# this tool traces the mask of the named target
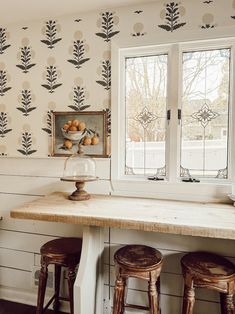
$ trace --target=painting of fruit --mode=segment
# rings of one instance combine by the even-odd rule
[[[84,149],[84,153],[90,156],[101,157],[107,157],[107,111],[84,111],[82,112],[52,112],[52,120],[53,124],[52,133],[52,155],[57,156],[65,156],[77,153],[78,145],[83,145]]]

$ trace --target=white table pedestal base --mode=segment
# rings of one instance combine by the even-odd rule
[[[74,314],[103,314],[103,276],[101,259],[104,247],[103,234],[103,228],[96,227],[90,226],[84,226],[83,233],[83,242],[81,258],[75,283],[74,288]]]

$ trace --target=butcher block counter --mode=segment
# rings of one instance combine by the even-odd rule
[[[104,248],[104,242],[103,233],[105,227],[129,229],[175,234],[227,239],[235,240],[235,206],[224,204],[200,203],[172,201],[139,198],[108,196],[92,195],[90,200],[84,201],[74,201],[68,200],[68,194],[56,192],[24,205],[11,211],[11,217],[21,219],[39,220],[83,225],[83,242],[81,258],[74,287],[74,314],[103,314],[103,289],[102,256]]]
[[[187,235],[218,238],[235,239],[235,206],[224,204],[200,203],[171,201],[128,197],[92,195],[91,199],[87,201],[71,201],[67,199],[67,194],[56,192],[15,209],[11,210],[11,217],[16,218],[60,222],[93,226],[132,229],[157,232]]]

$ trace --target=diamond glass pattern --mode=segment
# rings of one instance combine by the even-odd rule
[[[147,128],[149,124],[150,123],[158,118],[155,114],[149,111],[147,107],[144,107],[140,113],[135,117],[135,120],[139,121],[139,123],[144,127],[142,128]]]
[[[219,115],[219,114],[215,112],[211,109],[209,107],[206,103],[202,106],[203,107],[196,112],[192,114],[192,118],[193,118],[199,121],[204,128],[207,126],[210,121],[218,117]]]

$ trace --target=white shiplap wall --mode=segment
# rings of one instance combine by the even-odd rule
[[[32,287],[32,267],[40,264],[39,250],[41,245],[47,241],[60,236],[81,236],[83,226],[25,220],[10,219],[9,214],[12,208],[54,191],[70,191],[74,189],[73,184],[62,183],[59,179],[62,175],[64,158],[23,159],[9,158],[1,158],[0,169],[0,213],[3,219],[0,223],[0,298],[31,304],[35,304],[37,290]],[[105,231],[105,251],[103,264],[105,276],[105,304],[109,306],[109,298],[112,299],[115,276],[113,261],[114,251],[122,245],[132,243],[141,243],[158,248],[164,255],[165,261],[161,279],[161,294],[162,313],[169,314],[175,314],[180,313],[182,299],[183,285],[180,266],[180,259],[185,252],[199,250],[206,250],[224,255],[235,262],[235,242],[228,240],[212,239],[155,233],[126,230],[111,229]],[[110,172],[110,159],[97,159],[97,174],[101,179],[97,182],[87,185],[89,192],[103,194],[109,194],[111,190],[109,178]],[[215,314],[220,313],[218,293],[202,290],[197,292],[197,300],[195,310],[195,314],[211,313]],[[128,298],[129,302],[144,304],[148,301],[145,292],[147,288],[146,283],[134,279],[129,281]],[[103,312],[110,313],[109,309]]]
[[[0,215],[4,218],[0,223],[0,298],[7,299],[14,301],[31,304],[35,304],[37,291],[32,285],[33,270],[33,266],[38,266],[40,263],[39,253],[41,245],[48,241],[57,237],[65,236],[82,236],[82,226],[26,220],[19,220],[10,218],[10,210],[22,204],[26,203],[53,191],[71,191],[75,190],[74,184],[59,181],[63,171],[64,158],[51,158],[33,159],[25,158],[21,159],[13,158],[1,158],[0,167]],[[97,174],[100,178],[99,182],[87,184],[87,189],[92,193],[109,194],[110,190],[109,176],[110,170],[110,163],[109,159],[97,159]]]

